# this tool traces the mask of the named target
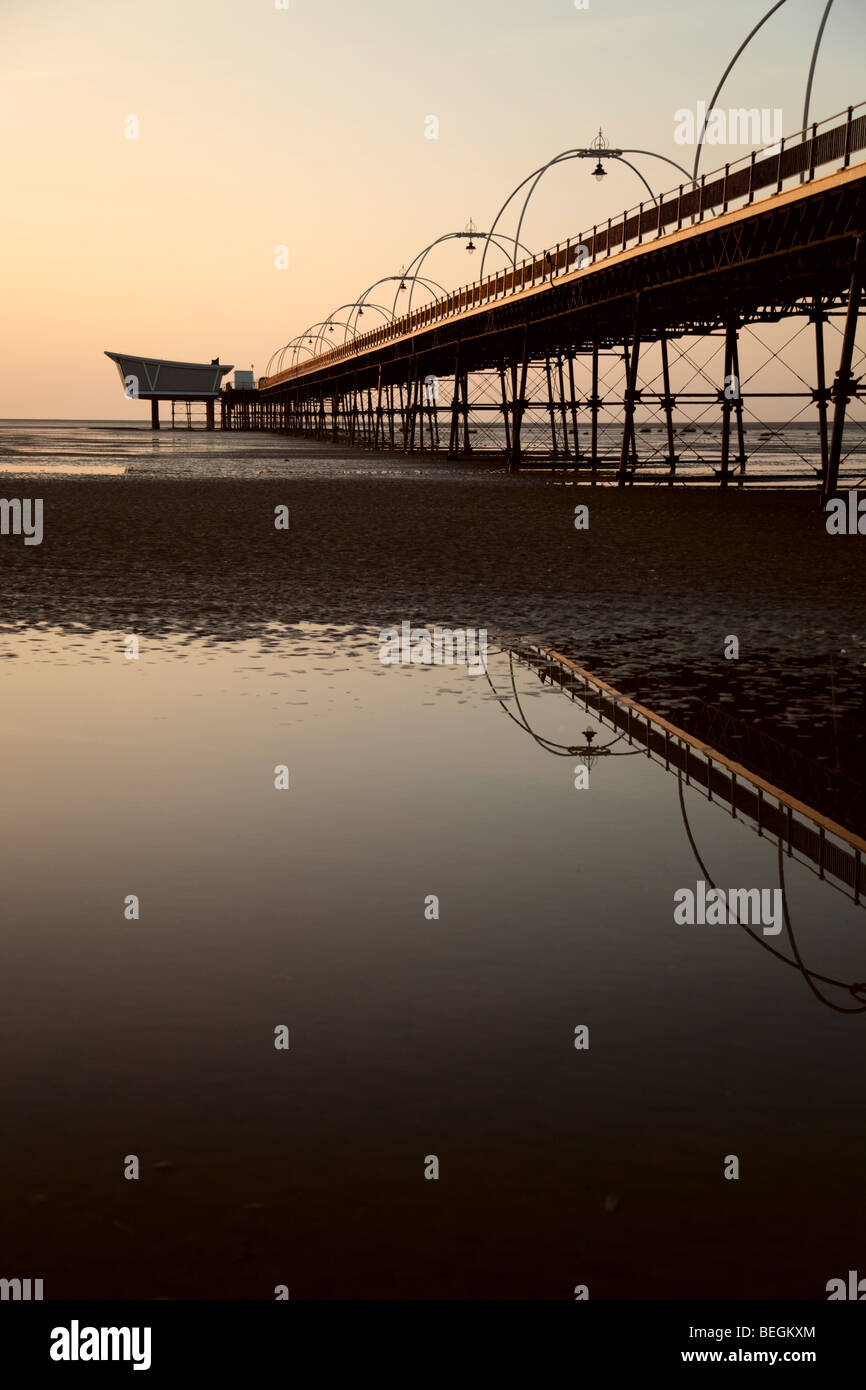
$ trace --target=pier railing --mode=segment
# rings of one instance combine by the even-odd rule
[[[714,216],[755,203],[757,195],[775,196],[791,184],[813,181],[817,170],[838,160],[844,170],[866,146],[866,101],[808,127],[700,177],[689,186],[682,184],[649,202],[645,201],[569,240],[460,289],[332,349],[260,381],[260,387],[270,387],[364,354],[394,340],[417,332],[438,322],[580,271],[630,247],[657,240]]]

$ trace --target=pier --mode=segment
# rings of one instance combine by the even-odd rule
[[[373,450],[503,459],[509,471],[533,467],[566,469],[576,480],[619,484],[692,482],[740,486],[750,481],[744,416],[751,403],[777,398],[787,409],[813,408],[821,461],[812,481],[828,498],[839,486],[846,412],[863,388],[853,368],[866,253],[866,104],[782,139],[773,150],[754,150],[743,159],[632,208],[559,244],[330,349],[260,379],[256,392],[223,392],[221,399],[222,428],[270,430]],[[742,332],[757,324],[809,324],[814,349],[814,384],[806,383],[791,369],[791,390],[761,392],[741,388],[740,345]],[[676,443],[678,405],[712,412],[714,443],[686,471]],[[674,384],[674,363],[690,362],[690,346],[709,337],[719,339],[721,371],[695,388]],[[639,408],[648,408],[665,431],[662,448],[638,448]],[[831,358],[829,323],[840,328],[839,356]],[[763,473],[763,484],[786,479]]]

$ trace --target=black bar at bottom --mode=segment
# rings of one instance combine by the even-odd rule
[[[823,1378],[860,1363],[865,1311],[850,1305],[850,1290],[842,1302],[568,1302],[436,1303],[306,1302],[301,1299],[269,1302],[83,1302],[5,1303],[0,1306],[0,1374],[5,1384],[66,1383],[71,1377],[116,1384],[130,1377],[133,1385],[186,1383],[201,1386],[243,1371],[243,1384],[260,1385],[270,1369],[300,1376],[296,1383],[309,1383],[343,1364],[355,1376],[391,1384],[431,1380],[440,1365],[445,1385],[477,1364],[489,1385],[495,1367],[501,1363],[511,1384],[525,1368],[533,1385],[558,1384],[557,1364],[573,1370],[666,1372],[679,1367],[809,1365]],[[866,1297],[854,1283],[854,1298],[866,1302]]]

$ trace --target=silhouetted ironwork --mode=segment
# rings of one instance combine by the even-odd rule
[[[816,408],[821,463],[808,476],[826,499],[839,490],[847,408],[863,391],[854,367],[855,339],[863,290],[863,239],[866,232],[866,165],[851,162],[866,146],[866,111],[860,106],[802,132],[657,198],[540,254],[436,300],[373,329],[261,380],[256,403],[228,395],[222,418],[226,428],[268,428],[368,448],[503,458],[509,470],[535,466],[564,468],[577,480],[672,484],[684,481],[740,486],[750,480],[743,412],[763,398]],[[742,331],[785,320],[814,323],[817,385],[797,379],[789,391],[744,389],[739,365]],[[670,353],[687,360],[683,339],[722,339],[724,369],[715,381],[705,370],[700,390],[672,381]],[[677,447],[674,413],[678,406],[718,412],[719,433],[686,470]],[[638,408],[653,410],[664,423],[665,449],[640,453],[638,441]],[[838,369],[828,385],[826,325],[844,317]],[[761,484],[788,480],[790,474],[763,471]],[[618,444],[611,448],[609,424],[619,425]]]

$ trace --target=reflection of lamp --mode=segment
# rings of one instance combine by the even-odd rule
[[[584,760],[586,766],[590,771],[600,756],[612,756],[609,750],[609,745],[599,748],[593,748],[593,741],[597,736],[596,731],[588,727],[582,731],[585,741],[585,746],[572,746],[567,751],[573,756],[581,756]]]

